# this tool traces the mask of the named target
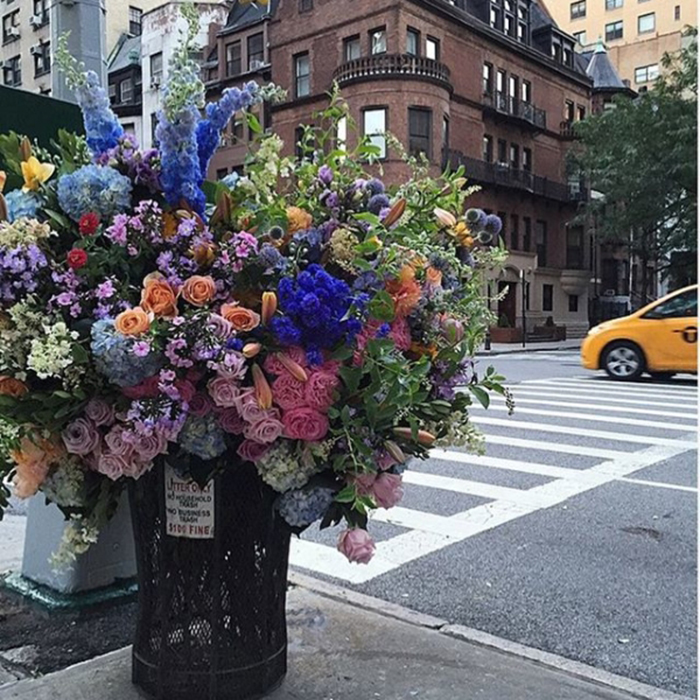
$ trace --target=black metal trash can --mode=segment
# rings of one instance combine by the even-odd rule
[[[132,681],[148,696],[160,700],[245,700],[264,696],[282,683],[287,666],[287,636],[285,610],[290,531],[274,509],[275,492],[259,480],[254,466],[232,456],[230,467],[214,478],[214,531],[212,539],[192,539],[167,535],[164,465],[158,465],[129,487],[136,550],[139,587],[139,609],[133,653]]]

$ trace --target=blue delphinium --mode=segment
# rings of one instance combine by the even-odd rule
[[[18,219],[23,217],[30,218],[35,218],[41,203],[40,197],[35,192],[24,192],[20,189],[10,191],[4,196],[7,207],[7,219],[11,223]]]
[[[333,347],[342,341],[351,342],[361,329],[361,322],[355,317],[363,311],[366,304],[366,295],[353,293],[345,282],[330,275],[320,265],[312,264],[294,280],[287,278],[281,280],[278,287],[279,306],[283,314],[272,320],[271,328],[282,345],[301,345],[307,352],[307,358],[313,365],[322,361],[320,350]]]
[[[152,352],[144,357],[136,356],[133,351],[134,339],[117,332],[112,319],[103,319],[95,322],[91,330],[91,351],[94,357],[97,370],[111,382],[121,387],[129,387],[137,385],[145,379],[153,375],[161,368],[163,361],[160,356]]]
[[[64,174],[59,178],[57,191],[60,207],[73,219],[77,222],[84,213],[93,212],[99,215],[102,220],[106,221],[114,215],[130,208],[132,187],[130,179],[112,168],[95,165],[87,165],[71,173]]]
[[[183,450],[204,460],[213,459],[223,454],[227,450],[224,434],[217,424],[215,416],[211,414],[207,416],[199,416],[189,415],[178,437],[178,442]]]
[[[291,527],[306,527],[322,517],[333,501],[335,493],[331,488],[315,487],[309,489],[288,491],[279,498],[277,505],[278,510],[283,518]]]
[[[87,143],[94,156],[98,156],[117,146],[124,133],[123,128],[111,108],[109,98],[105,89],[100,86],[99,78],[94,71],[88,71],[85,76],[85,81],[75,87],[75,95],[83,114]]]

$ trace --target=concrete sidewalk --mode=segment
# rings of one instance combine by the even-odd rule
[[[297,585],[289,592],[288,607],[289,639],[289,673],[282,687],[268,696],[269,700],[486,700],[682,700],[679,696],[517,645],[501,640],[432,618],[303,576],[291,574]],[[130,649],[126,648],[37,679],[22,680],[0,686],[0,700],[137,700],[141,697],[130,681]]]
[[[527,342],[524,348],[521,343],[514,343],[510,344],[500,343],[491,343],[491,350],[486,350],[481,346],[477,352],[477,356],[484,356],[506,354],[527,353],[544,351],[579,350],[584,339],[581,338],[562,341],[544,342]]]

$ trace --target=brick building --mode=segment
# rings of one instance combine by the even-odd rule
[[[592,82],[570,36],[561,31],[535,0],[272,0],[268,7],[235,4],[224,27],[212,32],[204,70],[211,99],[223,89],[250,79],[271,80],[288,90],[289,99],[261,116],[283,139],[292,153],[300,124],[308,123],[313,112],[323,107],[335,79],[361,132],[383,147],[385,130],[394,134],[411,153],[425,152],[438,174],[444,166],[464,165],[470,182],[484,188],[468,201],[502,216],[504,242],[511,252],[505,271],[491,285],[492,291],[509,289],[494,311],[512,326],[521,326],[524,306],[528,331],[550,317],[574,336],[586,330],[590,251],[582,227],[569,225],[588,193],[577,176],[567,172],[566,152],[571,142],[571,124],[590,112]],[[249,138],[244,124],[233,125],[213,162],[211,175],[220,176],[241,165]],[[384,161],[385,180],[395,183],[406,175],[405,165],[388,152]]]

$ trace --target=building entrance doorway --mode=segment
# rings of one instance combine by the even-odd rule
[[[517,283],[513,282],[500,281],[498,285],[499,294],[507,290],[506,296],[498,302],[498,310],[499,326],[501,323],[501,319],[505,316],[508,322],[508,327],[516,327],[517,311]]]

